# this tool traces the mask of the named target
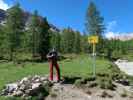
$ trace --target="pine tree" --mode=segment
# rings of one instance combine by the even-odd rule
[[[23,12],[20,7],[19,4],[17,4],[8,10],[7,11],[7,15],[5,27],[6,27],[6,32],[7,34],[6,39],[8,46],[10,56],[10,60],[14,60],[16,58],[14,58],[16,54],[13,53],[17,53],[17,52],[21,45],[21,36],[23,32],[24,28],[23,16]]]
[[[88,8],[86,16],[86,20],[85,25],[86,23],[86,29],[87,33],[89,33],[91,35],[99,35],[97,36],[102,37],[102,33],[104,32],[105,28],[104,24],[103,23],[103,19],[104,21],[103,17],[100,16],[100,12],[97,10],[96,5],[92,2],[90,2],[89,8]]]
[[[74,32],[75,36],[74,34],[74,45],[73,49],[74,53],[78,53],[76,54],[80,53],[81,49],[81,45],[80,47],[81,43],[80,45],[81,41],[81,37],[80,32],[76,31],[78,32]]]
[[[97,49],[100,51],[98,52],[103,52],[104,51],[103,48],[104,48],[103,35],[105,28],[103,21],[104,20],[103,17],[100,16],[100,12],[97,10],[96,5],[92,2],[91,1],[87,11],[86,18],[86,23],[85,21],[86,28],[86,32],[90,35],[95,35],[99,36],[99,43]]]
[[[40,27],[41,31],[40,29],[39,43],[39,54],[41,57],[41,61],[44,61],[46,58],[47,53],[49,52],[50,44],[50,32],[49,31],[50,27],[46,18],[43,18],[43,19],[40,24]]]
[[[0,52],[1,50],[0,55],[0,59],[3,55],[3,43],[4,37],[4,33],[2,29],[2,25],[0,25]]]
[[[60,50],[61,37],[60,33],[56,32],[50,32],[52,33],[51,36],[51,48],[56,48],[59,52]]]
[[[73,30],[70,28],[66,29],[65,28],[62,32],[61,37],[61,49],[63,53],[73,53],[74,51],[73,52],[74,42],[74,36],[75,38],[74,34],[75,35]]]
[[[50,47],[50,34],[49,29],[50,27],[46,18],[43,18],[39,16],[37,11],[35,11],[31,18],[30,23],[29,21],[28,29],[30,34],[31,40],[30,38],[31,42],[28,44],[31,44],[31,49],[33,58],[38,57],[38,56],[41,57],[41,61],[44,61],[46,58],[46,54],[47,54]]]
[[[37,11],[35,11],[30,20],[28,24],[28,31],[30,35],[29,39],[30,37],[30,42],[31,46],[29,47],[31,47],[32,55],[33,58],[37,56],[39,51],[39,40],[40,36],[39,38],[40,34],[40,30],[41,31],[39,26],[40,24],[39,16]]]
[[[81,43],[80,41],[81,48],[81,52],[86,53],[90,52],[91,48],[90,50],[90,46],[88,42],[88,38],[87,34],[84,33],[81,37]]]

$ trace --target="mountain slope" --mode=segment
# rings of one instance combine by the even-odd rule
[[[28,21],[32,15],[31,13],[24,11],[23,10],[24,18],[24,23],[28,22]],[[1,23],[5,20],[6,16],[6,11],[5,11],[1,9],[0,10],[0,23]],[[51,31],[57,32],[60,32],[60,28],[59,30],[55,25],[49,23],[49,24],[51,28],[50,27]],[[41,19],[44,19],[42,18],[44,17],[40,16]]]

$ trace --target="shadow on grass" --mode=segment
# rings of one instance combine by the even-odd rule
[[[81,79],[81,77],[68,76],[64,76],[63,79],[64,77],[64,82],[62,83],[67,84],[74,84],[76,80]]]

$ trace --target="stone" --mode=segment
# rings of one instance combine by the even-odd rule
[[[22,96],[23,94],[23,92],[19,90],[17,91],[16,91],[11,95],[16,96]]]
[[[17,90],[18,86],[16,83],[11,83],[13,84],[7,84],[6,87],[7,92],[10,92],[11,93],[15,90]]]
[[[34,80],[35,84],[37,82],[40,82],[40,79],[38,79]]]
[[[25,94],[30,94],[30,93],[32,89],[28,89],[30,90],[25,90]]]
[[[36,89],[36,88],[40,87],[41,83],[33,83],[32,85],[32,89]]]
[[[18,83],[22,84],[23,84],[23,83],[28,81],[28,79],[29,78],[25,77]]]
[[[129,82],[127,79],[119,79],[121,80],[116,80],[116,82],[126,86],[129,86],[130,83]]]
[[[23,91],[25,89],[25,85],[23,84],[22,84],[19,89]]]
[[[40,80],[43,81],[48,81],[48,78],[46,77],[41,77]]]

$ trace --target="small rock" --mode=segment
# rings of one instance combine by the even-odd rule
[[[43,81],[47,81],[49,79],[46,77],[41,77],[40,80]]]
[[[129,86],[129,81],[126,79],[119,79],[121,80],[116,80],[116,82],[126,86]]]
[[[16,96],[22,96],[23,94],[23,92],[19,90],[17,91],[16,91],[11,95]]]
[[[25,91],[25,86],[26,85],[22,84],[19,89],[23,91],[24,89]]]
[[[36,89],[36,88],[40,87],[41,83],[35,83],[33,84],[32,85],[32,89]]]
[[[28,79],[29,78],[25,77],[20,81],[20,84],[24,84],[23,83],[28,81]]]
[[[40,79],[38,79],[34,80],[35,84],[37,82],[40,82]]]
[[[33,89],[29,90],[25,90],[25,94],[30,94],[30,91]]]

